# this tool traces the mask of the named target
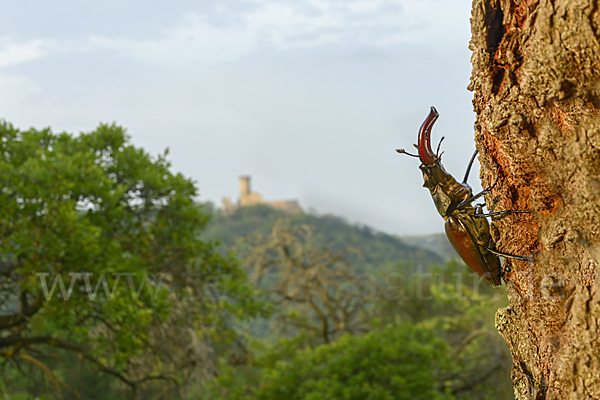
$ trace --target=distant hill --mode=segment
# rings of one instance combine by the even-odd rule
[[[352,261],[366,269],[379,269],[385,266],[394,266],[400,263],[406,267],[441,265],[445,264],[447,248],[436,251],[423,244],[427,243],[432,246],[446,245],[437,239],[416,241],[411,239],[407,240],[377,231],[363,225],[351,224],[341,217],[330,215],[320,215],[301,213],[291,215],[264,205],[238,207],[232,214],[225,216],[218,212],[214,212],[212,221],[203,234],[203,238],[209,240],[220,239],[223,243],[223,250],[228,251],[234,248],[235,244],[246,236],[256,233],[268,235],[274,223],[277,219],[286,217],[290,218],[293,224],[306,224],[314,228],[314,238],[322,242],[323,246],[335,250],[340,250],[350,247],[357,249],[363,256]],[[238,256],[243,257],[243,252]]]

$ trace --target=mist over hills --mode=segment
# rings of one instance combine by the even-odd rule
[[[433,233],[435,234],[419,235],[408,235],[396,236],[402,241],[407,244],[420,248],[423,248],[434,252],[441,256],[444,260],[453,259],[459,259],[458,255],[450,243],[447,237],[444,233]]]

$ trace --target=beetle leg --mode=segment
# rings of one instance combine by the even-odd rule
[[[497,175],[495,180],[494,180],[493,184],[480,192],[461,202],[457,207],[459,210],[467,206],[477,199],[485,195],[491,191],[496,185],[498,183],[499,177],[499,166],[498,168]],[[470,169],[470,165],[469,164],[469,168],[466,173],[470,172],[469,169]],[[473,156],[471,161],[474,159],[476,152]]]
[[[475,150],[471,159],[469,163],[463,180],[462,183],[466,184],[470,173],[471,168],[475,158],[478,153],[478,150]],[[438,147],[438,152],[439,150],[439,145]],[[440,143],[441,145],[441,140]]]
[[[531,211],[527,210],[507,210],[495,212],[490,212],[486,213],[482,212],[483,208],[486,204],[476,204],[475,207],[474,216],[478,218],[492,217],[500,215],[504,216],[509,214],[516,213],[531,213]],[[494,220],[494,218],[491,219]]]
[[[533,256],[529,257],[525,256],[519,256],[508,253],[498,251],[494,249],[492,249],[492,241],[491,238],[487,249],[487,250],[493,254],[507,258],[517,259],[518,260],[531,262],[535,262],[535,260]]]
[[[535,262],[534,256],[530,257],[524,256],[519,256],[508,253],[502,252],[495,250],[492,249],[488,247],[488,251],[496,255],[501,256],[506,258],[510,258],[518,260],[531,262]]]
[[[477,204],[476,209],[474,216],[477,217],[491,217],[499,215],[505,215],[513,213],[529,213],[532,211],[526,210],[506,210],[502,211],[485,213],[477,212],[477,210],[481,210],[482,206],[482,205]]]
[[[458,210],[467,206],[477,199],[488,193],[493,187],[495,184],[494,182],[494,185],[490,186],[490,187],[485,189],[480,192],[461,202],[457,207]]]

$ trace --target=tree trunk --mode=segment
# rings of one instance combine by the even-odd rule
[[[496,327],[505,339],[513,357],[512,377],[517,399],[600,399],[600,291],[596,281],[600,255],[600,21],[599,1],[590,0],[473,0],[471,45],[473,70],[469,89],[474,92],[474,106],[477,116],[475,140],[480,153],[481,177],[485,188],[499,175],[499,180],[486,201],[495,210],[530,210],[532,214],[511,214],[492,223],[492,236],[498,250],[518,255],[535,255],[535,262],[507,260],[510,271],[505,277],[510,306],[497,312]]]

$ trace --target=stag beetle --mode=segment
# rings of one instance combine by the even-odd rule
[[[466,183],[477,152],[474,153],[469,163],[462,183],[457,182],[455,178],[446,171],[441,163],[441,154],[439,154],[439,144],[436,154],[432,152],[430,141],[431,130],[439,115],[436,109],[432,106],[429,114],[419,130],[417,147],[418,155],[411,154],[402,149],[395,150],[399,153],[419,158],[421,162],[420,168],[424,178],[424,185],[430,192],[436,208],[445,221],[445,232],[450,242],[467,266],[492,285],[497,286],[501,285],[501,278],[503,274],[498,256],[502,256],[527,261],[533,261],[528,257],[523,257],[497,251],[491,248],[492,243],[489,224],[486,217],[511,213],[520,213],[529,211],[511,210],[488,213],[481,213],[483,205],[472,206],[472,202],[489,192],[496,185],[498,177],[490,187],[474,195],[470,186]]]

